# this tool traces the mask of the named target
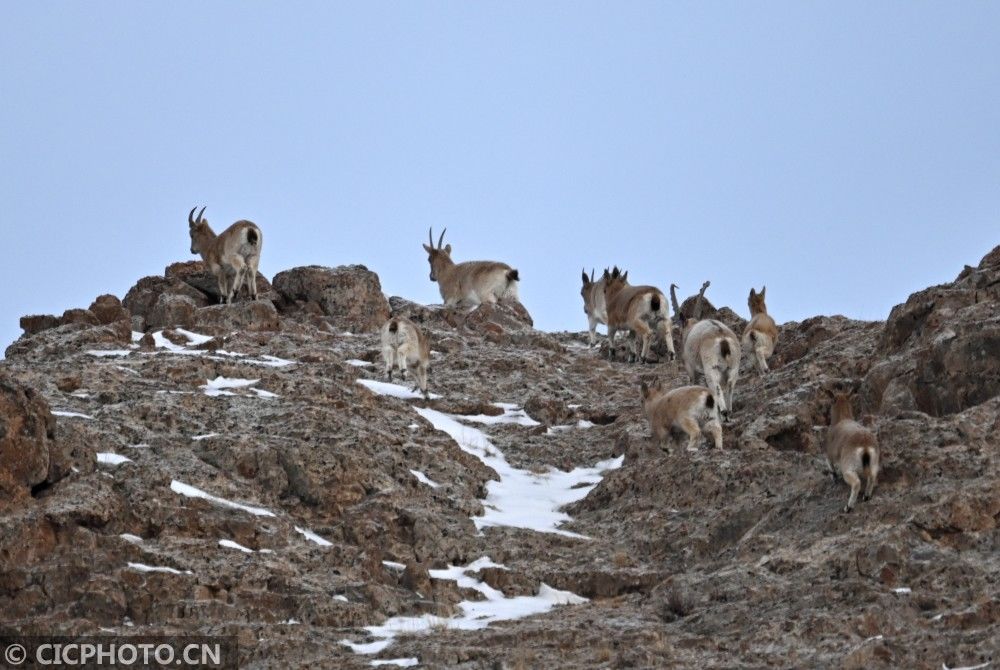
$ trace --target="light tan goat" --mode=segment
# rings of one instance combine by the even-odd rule
[[[694,318],[688,319],[680,312],[675,293],[676,285],[670,285],[671,297],[683,328],[682,345],[683,361],[691,383],[696,383],[696,376],[699,372],[704,376],[707,386],[714,397],[723,420],[728,419],[733,407],[735,386],[738,377],[741,354],[739,340],[730,328],[720,321],[712,319],[699,320],[704,293],[710,284],[707,280],[701,288],[695,307]]]
[[[769,372],[767,360],[774,351],[779,332],[773,319],[767,312],[765,301],[766,285],[759,294],[752,287],[748,299],[751,318],[743,333],[743,346],[753,351],[757,369],[761,374]]]
[[[192,254],[200,254],[205,264],[218,281],[220,302],[230,303],[237,294],[242,284],[246,282],[250,298],[256,301],[257,295],[256,277],[262,245],[262,234],[258,226],[250,221],[242,220],[236,222],[227,228],[217,236],[203,217],[205,206],[194,219],[195,206],[191,211],[188,218]]]
[[[404,317],[392,317],[384,325],[381,331],[382,356],[385,364],[385,371],[389,379],[392,380],[393,370],[397,368],[404,379],[408,371],[415,381],[419,390],[428,398],[428,373],[430,362],[430,347],[428,338],[413,322]]]
[[[622,272],[616,266],[610,274],[606,269],[602,279],[605,283],[605,294],[609,343],[613,343],[617,330],[627,330],[637,338],[632,345],[632,360],[638,358],[643,361],[649,361],[649,352],[655,330],[667,344],[669,360],[676,358],[668,302],[661,290],[651,286],[631,286],[627,279],[628,272]],[[636,351],[639,338],[642,342],[641,354]],[[609,345],[608,358],[613,356],[613,347]]]
[[[588,318],[590,346],[594,346],[597,342],[596,327],[598,323],[607,325],[608,321],[607,308],[605,296],[605,290],[608,272],[605,268],[605,275],[598,280],[594,281],[594,271],[588,276],[584,269],[582,276],[583,285],[581,289],[581,295],[584,301],[584,310]]]
[[[831,474],[835,481],[837,472],[850,487],[850,495],[843,512],[849,512],[854,508],[861,486],[861,477],[865,476],[866,482],[863,500],[868,501],[871,497],[878,478],[880,452],[876,437],[873,432],[854,420],[849,395],[845,393],[836,393],[831,411],[831,427],[827,436],[826,449]]]
[[[470,261],[457,264],[451,259],[451,245],[441,246],[446,228],[441,234],[436,247],[433,241],[432,230],[428,230],[430,245],[422,245],[428,254],[431,281],[438,282],[440,292],[446,306],[452,306],[462,303],[474,306],[483,303],[495,303],[502,299],[518,300],[518,288],[519,276],[517,270],[504,263],[491,261]]]
[[[644,412],[649,422],[653,436],[665,451],[673,438],[673,433],[682,432],[687,436],[687,449],[694,450],[703,434],[710,434],[716,448],[722,449],[722,430],[714,398],[707,388],[700,386],[685,386],[665,392],[659,381],[648,387],[644,381],[641,385],[641,394]]]

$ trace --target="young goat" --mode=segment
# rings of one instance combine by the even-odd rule
[[[440,235],[436,248],[433,241],[432,230],[428,230],[430,246],[422,245],[428,254],[431,281],[438,282],[440,292],[446,306],[453,306],[463,301],[473,306],[483,303],[495,303],[502,299],[517,300],[519,276],[517,270],[504,263],[491,261],[472,261],[456,264],[451,258],[451,245],[441,246],[446,228]]]
[[[618,330],[627,330],[642,340],[641,353],[635,352],[639,342],[633,341],[632,357],[647,361],[654,331],[658,332],[667,345],[670,361],[676,357],[672,334],[672,325],[669,313],[669,304],[661,290],[651,286],[630,286],[627,280],[628,272],[621,272],[616,266],[610,274],[606,269],[602,279],[605,283],[605,294],[609,344],[613,344],[615,335]],[[613,346],[609,346],[608,357],[613,356]]]
[[[742,339],[743,345],[754,352],[756,366],[758,371],[763,374],[769,371],[767,359],[773,353],[778,337],[778,330],[773,318],[768,315],[765,300],[766,287],[763,287],[759,294],[752,287],[747,300],[751,315],[751,319],[744,331]]]
[[[879,472],[879,459],[880,453],[876,437],[871,431],[854,420],[849,395],[845,393],[836,393],[831,411],[831,427],[827,436],[826,449],[831,474],[835,481],[838,470],[844,481],[850,486],[850,495],[843,512],[849,512],[854,508],[861,486],[861,475],[865,476],[866,482],[863,500],[867,501],[871,498]]]
[[[699,320],[704,292],[711,283],[706,281],[701,288],[695,307],[694,317],[688,320],[680,311],[675,294],[676,284],[670,287],[671,297],[683,328],[682,345],[684,366],[692,383],[696,383],[696,374],[701,373],[705,378],[707,386],[714,397],[723,420],[728,419],[733,407],[735,386],[738,377],[741,354],[739,341],[731,329],[721,322],[713,319]]]
[[[386,322],[381,331],[382,354],[385,365],[385,371],[389,379],[392,380],[393,369],[398,369],[403,378],[408,370],[421,392],[428,398],[427,381],[430,359],[430,346],[426,335],[411,321],[404,317],[393,317]]]
[[[598,280],[594,281],[594,271],[592,270],[589,279],[585,269],[582,274],[583,285],[580,291],[584,301],[584,310],[588,317],[590,346],[594,346],[597,342],[596,327],[598,323],[607,325],[608,321],[607,307],[605,296],[605,288],[607,281],[608,272],[605,268],[605,274]]]
[[[663,391],[660,382],[656,382],[650,387],[644,381],[641,385],[641,393],[644,412],[650,424],[651,433],[665,451],[675,432],[682,432],[687,435],[687,448],[692,450],[696,448],[699,440],[704,433],[711,435],[716,448],[722,449],[722,430],[714,398],[707,388],[700,386],[685,386],[667,392]]]
[[[256,278],[262,245],[262,235],[260,230],[254,223],[244,220],[237,221],[217,236],[203,217],[204,207],[194,219],[194,207],[189,214],[189,229],[191,240],[191,254],[200,254],[207,268],[215,275],[219,285],[220,302],[229,304],[238,293],[242,284],[246,282],[250,299],[257,300]]]

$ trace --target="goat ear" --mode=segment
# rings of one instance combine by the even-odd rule
[[[426,244],[422,244],[423,247],[427,253],[430,253],[434,250]]]
[[[628,271],[625,271],[622,276],[622,279],[626,281],[627,281],[628,275]]]
[[[754,288],[751,288],[749,297],[752,298],[753,298],[756,296],[756,292]]]
[[[582,273],[582,277],[583,285],[586,286],[591,282],[588,278],[586,271],[584,270]]]
[[[444,252],[450,256],[450,255],[452,248],[450,244],[447,244],[444,248]]]
[[[760,296],[763,300],[765,298],[766,290],[766,286],[763,286],[761,292],[760,291]]]

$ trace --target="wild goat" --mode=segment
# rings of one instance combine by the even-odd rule
[[[683,329],[682,346],[684,364],[691,383],[696,383],[696,374],[701,373],[705,378],[707,386],[714,397],[723,420],[728,419],[733,407],[735,386],[738,377],[741,354],[739,341],[733,331],[720,321],[712,319],[700,320],[703,295],[710,284],[707,280],[701,288],[695,305],[693,318],[689,319],[682,314],[676,299],[676,285],[670,285],[671,298]]]
[[[483,303],[495,303],[502,299],[517,300],[519,276],[517,270],[504,263],[491,261],[470,261],[457,264],[451,259],[451,245],[441,246],[446,228],[441,234],[435,248],[431,229],[429,233],[430,246],[422,245],[428,254],[428,259],[431,268],[430,280],[438,282],[440,292],[446,306],[453,306],[463,302],[473,306]]]
[[[766,286],[758,293],[751,287],[748,299],[751,318],[743,333],[743,345],[754,352],[756,366],[758,371],[763,374],[769,371],[767,359],[773,353],[778,337],[778,330],[773,319],[767,312],[765,301]]]
[[[382,356],[385,364],[385,371],[389,379],[392,380],[393,370],[398,369],[403,378],[408,370],[416,383],[419,390],[427,397],[428,372],[430,363],[430,346],[426,335],[411,321],[404,317],[392,317],[384,325],[381,331]]]
[[[602,280],[605,284],[605,295],[609,343],[613,343],[617,330],[627,330],[642,340],[641,355],[636,352],[638,341],[632,341],[632,358],[640,357],[642,361],[647,361],[654,331],[658,332],[667,345],[670,361],[676,357],[672,334],[672,326],[669,313],[669,304],[661,290],[651,286],[630,286],[627,280],[628,272],[622,272],[616,266],[611,273],[605,270]],[[613,356],[613,347],[609,345],[608,358]]]
[[[861,475],[865,476],[866,482],[863,500],[868,501],[871,497],[878,478],[880,452],[875,435],[868,429],[854,420],[849,395],[845,393],[836,393],[831,411],[831,427],[827,436],[826,449],[831,474],[835,481],[838,470],[844,481],[850,486],[850,495],[843,512],[849,512],[854,508],[861,486]]]
[[[711,434],[716,448],[722,449],[722,431],[716,404],[712,395],[707,388],[700,386],[685,386],[664,393],[660,381],[649,386],[644,382],[640,385],[644,412],[650,424],[651,432],[662,448],[667,451],[667,445],[673,438],[673,433],[682,432],[687,435],[687,448],[692,450],[696,448],[703,433]]]
[[[589,329],[589,340],[591,347],[597,343],[596,328],[598,323],[607,325],[608,321],[607,308],[605,296],[605,288],[608,278],[608,272],[605,268],[605,274],[598,280],[594,281],[594,270],[590,273],[589,279],[585,269],[582,273],[583,285],[581,289],[581,295],[584,301],[584,310],[588,317]]]
[[[262,245],[262,233],[254,223],[244,220],[237,221],[217,236],[202,215],[206,208],[202,208],[197,217],[193,217],[196,207],[191,210],[188,217],[192,254],[200,254],[205,264],[218,281],[220,302],[229,304],[238,293],[242,284],[246,282],[250,299],[257,300],[256,278]]]

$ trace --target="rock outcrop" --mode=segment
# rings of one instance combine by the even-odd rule
[[[295,268],[277,274],[274,279],[274,288],[281,298],[278,307],[284,313],[318,314],[328,318],[335,327],[351,332],[372,332],[380,328],[389,317],[390,311],[388,301],[382,293],[378,276],[361,265],[356,265],[333,268],[312,265]]]

